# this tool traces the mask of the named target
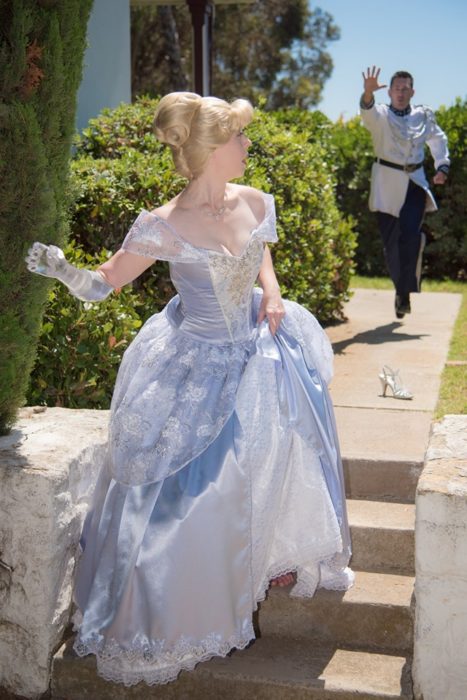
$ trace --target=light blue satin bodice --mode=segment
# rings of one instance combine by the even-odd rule
[[[209,252],[202,263],[170,263],[171,279],[180,296],[167,309],[169,321],[173,323],[183,332],[197,339],[217,344],[246,341],[250,338],[255,326],[252,310],[253,287],[263,258],[263,241],[257,236],[251,238],[245,251],[239,257]]]
[[[252,312],[252,302],[253,288],[262,262],[265,242],[276,242],[274,199],[271,195],[263,194],[265,206],[265,215],[262,221],[250,234],[249,240],[241,254],[237,256],[194,246],[179,235],[169,222],[145,210],[138,217],[124,241],[122,249],[140,255],[169,261],[171,278],[179,296],[169,306],[167,310],[169,321],[185,334],[213,344],[226,344],[246,341],[251,337],[255,324]]]

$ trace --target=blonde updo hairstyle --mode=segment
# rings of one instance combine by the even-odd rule
[[[154,128],[156,135],[161,142],[170,145],[176,170],[183,176],[189,179],[195,178],[202,172],[211,153],[218,147],[228,142],[232,135],[246,126],[253,118],[253,108],[249,102],[240,98],[231,103],[214,97],[202,97],[194,93],[186,92],[173,92],[162,98],[155,113]]]

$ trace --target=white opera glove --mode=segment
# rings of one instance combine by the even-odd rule
[[[63,252],[59,247],[35,242],[28,251],[25,260],[29,271],[48,277],[55,278],[65,284],[73,295],[82,301],[99,301],[105,299],[114,289],[99,272],[86,269],[79,269],[69,263],[66,259]]]

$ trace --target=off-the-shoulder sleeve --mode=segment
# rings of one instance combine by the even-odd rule
[[[155,214],[143,210],[134,222],[122,244],[122,250],[145,257],[172,262],[194,262],[199,260],[199,253],[196,248],[178,236],[169,224]]]
[[[272,243],[277,242],[278,238],[276,228],[276,218],[274,197],[270,194],[263,193],[263,197],[265,202],[265,215],[263,220],[256,230],[256,233],[263,241]]]

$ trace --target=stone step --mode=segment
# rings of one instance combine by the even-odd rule
[[[195,671],[181,674],[178,680],[165,686],[149,686],[142,684],[129,688],[105,681],[97,676],[94,657],[77,658],[70,650],[70,646],[64,645],[55,655],[53,665],[52,700],[156,700],[253,700],[346,700],[396,700],[412,698],[410,676],[410,658],[358,651],[351,651],[333,647],[319,647],[288,639],[284,640],[273,637],[259,639],[246,650],[236,652],[224,659],[217,658],[198,665]]]
[[[415,508],[414,504],[406,504],[376,501],[370,501],[349,499],[347,503],[353,553],[351,565],[355,570],[386,573],[396,573],[410,575],[414,575],[414,542]]]
[[[412,461],[405,459],[376,459],[352,457],[348,458],[344,457],[343,462],[347,497],[354,499],[368,499],[382,501],[390,501],[402,503],[414,503],[417,483],[423,468],[423,461]]]
[[[411,604],[415,578],[408,576],[362,572],[357,571],[354,585],[348,592],[319,589],[312,599],[291,598],[287,589],[274,588],[269,591],[267,599],[259,606],[258,623],[262,637],[277,635],[286,638],[340,645],[346,647],[376,650],[386,652],[410,652],[413,647],[413,619]]]

